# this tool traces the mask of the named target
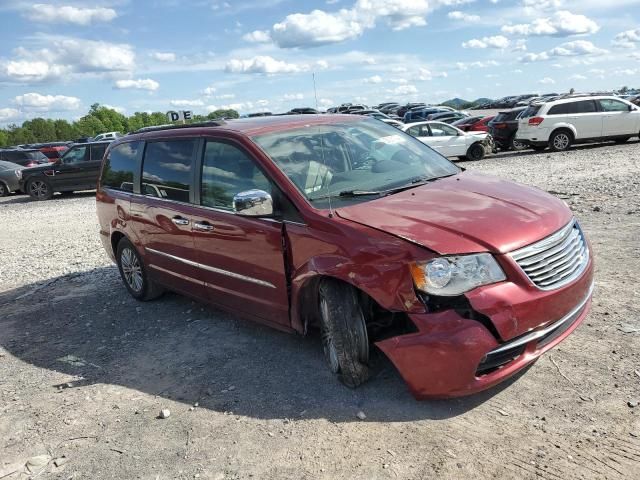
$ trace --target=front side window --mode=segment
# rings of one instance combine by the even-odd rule
[[[158,197],[169,200],[184,202],[189,202],[192,182],[194,153],[197,141],[193,139],[183,139],[179,140],[151,142],[147,143],[143,164],[142,185],[142,194]]]
[[[83,146],[81,147],[77,147],[70,150],[66,153],[63,159],[63,163],[68,164],[72,164],[81,162],[85,160],[87,147]]]
[[[604,112],[618,112],[629,111],[628,105],[624,103],[617,100],[609,99],[599,100],[601,107]]]
[[[243,151],[231,144],[213,141],[208,141],[205,148],[202,171],[201,198],[201,204],[205,206],[227,209],[233,209],[233,197],[239,193],[254,189],[258,189],[271,193],[270,183],[252,159]]]
[[[118,145],[110,151],[107,159],[105,160],[102,177],[102,185],[113,189],[130,192],[133,192],[134,173],[137,169],[137,162],[138,154],[142,145],[142,142],[129,142]]]
[[[333,201],[354,202],[372,200],[376,195],[357,195],[357,192],[380,192],[413,184],[417,179],[424,180],[457,174],[460,170],[455,165],[415,138],[385,123],[369,119],[312,125],[256,136],[252,138],[270,157],[304,196],[318,208],[327,207],[329,195]]]

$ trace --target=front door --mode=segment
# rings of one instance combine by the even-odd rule
[[[90,149],[88,144],[76,146],[69,150],[62,159],[61,164],[53,166],[54,174],[49,180],[52,184],[54,189],[58,191],[70,190],[83,188],[84,178],[86,175],[86,166],[90,160]]]
[[[628,104],[614,99],[601,99],[599,101],[603,114],[603,136],[637,135],[635,118],[629,108]]]
[[[466,154],[466,143],[464,135],[458,135],[458,130],[444,123],[430,123],[429,127],[431,131],[431,138],[428,144],[444,156],[462,156]]]
[[[264,320],[271,323],[289,326],[289,304],[283,250],[282,223],[271,218],[245,217],[234,212],[233,199],[236,194],[254,189],[264,190],[271,194],[272,185],[249,154],[238,145],[227,141],[208,139],[205,144],[201,170],[200,206],[194,210],[192,227],[195,246],[197,251],[201,278],[205,281],[208,297],[213,302]]]
[[[196,137],[176,140],[167,140],[147,142],[143,160],[141,185],[135,187],[136,200],[131,203],[132,225],[139,242],[137,246],[142,252],[151,275],[172,289],[188,295],[204,297],[204,283],[200,275],[191,230],[194,192],[195,164],[196,153],[199,141]]]

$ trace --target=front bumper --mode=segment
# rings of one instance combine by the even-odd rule
[[[548,319],[537,327],[511,337],[505,341],[497,339],[481,322],[464,317],[452,309],[436,313],[408,315],[419,331],[384,340],[376,344],[394,364],[416,399],[459,397],[475,393],[492,387],[509,378],[530,364],[541,355],[562,341],[576,329],[586,316],[590,308],[593,286],[593,266],[591,262],[589,267],[580,279],[554,292],[540,292],[538,299],[530,292],[528,304],[517,305],[504,303],[500,300],[491,302],[485,292],[483,299],[494,307],[490,310],[484,310],[471,302],[475,310],[487,316],[495,324],[499,318],[507,316],[516,323],[518,313],[528,316],[537,313],[536,318],[541,317],[541,311],[546,313]],[[506,282],[503,286],[495,285],[506,293],[512,293],[513,284]],[[575,298],[574,302],[559,313],[559,305],[565,306],[569,297]]]

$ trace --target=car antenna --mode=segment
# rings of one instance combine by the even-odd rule
[[[315,101],[315,105],[316,115],[319,115],[318,104],[317,88],[316,87],[315,72],[313,72],[312,75],[314,91]],[[328,171],[328,168],[326,164],[323,135],[320,131],[320,127],[319,130],[320,136],[321,150],[322,162],[324,166]],[[333,218],[333,212],[331,198],[330,187],[327,194],[329,210],[329,218]]]

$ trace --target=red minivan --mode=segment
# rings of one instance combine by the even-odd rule
[[[302,334],[318,329],[329,368],[348,386],[355,387],[368,379],[370,346],[375,345],[389,357],[417,398],[461,396],[484,390],[508,378],[567,337],[587,316],[593,288],[593,263],[588,242],[575,217],[564,202],[540,190],[461,169],[414,138],[373,118],[337,115],[303,115],[254,118],[207,124],[145,129],[112,142],[105,156],[97,193],[97,210],[104,247],[117,264],[126,287],[134,298],[145,301],[156,298],[167,288],[283,330]]]

